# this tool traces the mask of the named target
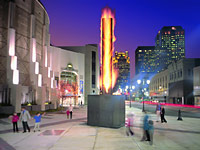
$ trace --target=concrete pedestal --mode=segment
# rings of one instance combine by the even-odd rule
[[[105,127],[114,128],[118,128],[124,126],[125,122],[125,96],[113,95],[88,95],[88,108],[87,119],[88,117],[87,123],[88,125]]]

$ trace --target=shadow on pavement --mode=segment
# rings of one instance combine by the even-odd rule
[[[17,150],[14,148],[1,138],[0,139],[0,150]]]

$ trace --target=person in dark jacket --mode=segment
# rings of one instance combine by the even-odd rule
[[[165,122],[166,124],[167,122],[164,116],[165,114],[165,110],[163,105],[161,108],[161,113],[160,111],[161,115],[161,123]]]

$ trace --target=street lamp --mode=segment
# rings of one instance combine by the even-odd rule
[[[144,90],[142,88],[142,93],[143,103],[143,104],[142,112],[146,111],[144,109],[144,103],[143,92]],[[141,80],[137,80],[138,85],[142,84],[141,83]],[[141,88],[139,88],[139,92],[140,90]],[[140,87],[140,86],[139,85],[139,87]]]
[[[145,81],[148,83],[146,84],[150,84],[150,80]]]

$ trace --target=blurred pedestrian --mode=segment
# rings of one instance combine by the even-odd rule
[[[22,121],[23,129],[23,133],[25,133],[28,128],[28,132],[30,132],[30,129],[28,125],[28,120],[32,118],[31,117],[28,110],[26,110],[23,106],[22,109],[20,116],[20,120]]]
[[[36,130],[40,131],[40,129],[41,117],[45,115],[47,113],[43,113],[42,116],[39,112],[32,118],[35,119],[34,132],[36,132]]]
[[[163,105],[161,108],[161,113],[160,111],[161,117],[161,123],[165,122],[166,124],[167,122],[165,118],[165,110]]]
[[[149,117],[147,113],[145,111],[145,115],[143,121],[143,136],[141,140],[142,141],[150,141],[149,128]]]
[[[66,112],[67,115],[67,119],[69,119],[70,112],[68,108]]]
[[[150,139],[149,144],[152,145],[153,143],[153,138],[154,130],[153,121],[151,120],[149,120],[149,133]]]
[[[70,119],[72,119],[73,107],[71,103],[69,107],[70,115]]]
[[[13,112],[15,113],[11,116],[13,127],[13,132],[18,132],[18,122],[19,118],[16,112]]]
[[[128,114],[127,117],[126,129],[126,133],[128,137],[130,132],[131,136],[135,135],[134,134],[133,129],[133,122],[134,118],[133,120],[134,115],[132,114]]]
[[[160,116],[161,106],[159,102],[156,107],[156,112],[157,118],[156,122],[160,122],[159,121]]]

